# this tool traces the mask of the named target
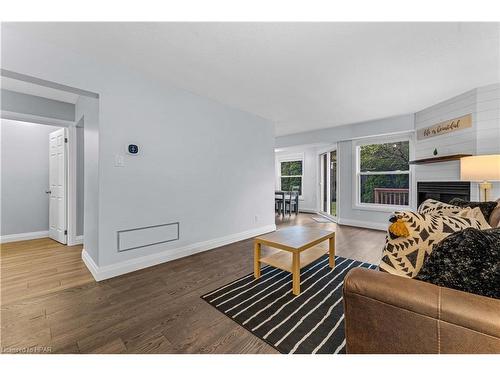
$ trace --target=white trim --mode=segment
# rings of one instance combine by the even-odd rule
[[[301,195],[299,196],[299,200],[304,200],[304,187],[305,165],[305,152],[301,152],[297,153],[293,153],[282,155],[276,155],[275,162],[275,182],[277,190],[281,190],[281,162],[302,161],[302,175],[300,175],[301,179]],[[298,175],[296,176],[282,176],[285,177],[299,177]]]
[[[99,279],[99,268],[92,258],[86,251],[83,247],[82,252],[82,259],[84,263],[96,281],[99,281],[104,279]]]
[[[83,235],[79,235],[81,236],[76,236],[72,242],[70,244],[68,241],[68,246],[73,246],[83,244]]]
[[[157,253],[127,260],[114,264],[103,266],[98,266],[84,249],[82,251],[82,259],[96,281],[100,281],[156,265],[173,260],[209,250],[253,237],[276,230],[276,225],[272,224],[266,226],[234,234],[202,242],[195,243],[174,249],[170,249]]]
[[[353,138],[351,139],[353,143],[356,146],[368,145],[373,144],[380,144],[396,142],[401,141],[405,141],[412,137],[413,133],[415,133],[415,129],[410,131],[405,131],[394,133],[380,134],[364,137]]]
[[[2,110],[1,113],[1,118],[17,121],[49,125],[53,126],[62,127],[68,127],[73,126],[74,122],[66,120],[59,119],[28,114]]]
[[[406,211],[411,210],[411,206],[409,205],[400,206],[396,205],[378,204],[362,203],[357,204],[353,207],[357,210],[375,211],[380,212]]]
[[[68,140],[67,147],[67,202],[67,220],[66,224],[67,230],[67,245],[71,246],[79,244],[76,238],[77,206],[77,153],[76,146],[77,148],[76,135],[76,122],[70,127],[68,127],[67,136]]]
[[[314,209],[302,208],[299,207],[299,212],[302,213],[318,214],[318,211]]]
[[[36,239],[48,237],[48,230],[46,231],[30,232],[14,234],[0,236],[0,243],[4,243],[20,241]]]
[[[329,148],[324,148],[317,152],[316,160],[318,164],[316,180],[318,185],[316,195],[317,208],[318,214],[323,213],[326,218],[333,219],[335,222],[339,216],[339,208],[340,204],[337,204],[336,211],[336,216],[333,216],[323,210],[323,202],[322,198],[323,192],[323,186],[322,179],[323,169],[322,167],[323,163],[322,156],[326,154],[327,158],[328,167],[326,168],[330,169],[331,159],[331,152],[336,151],[337,162],[336,171],[336,180],[337,184],[336,191],[336,202],[339,203],[340,191],[340,153],[338,147],[338,142],[329,146]],[[327,190],[328,194],[327,200],[329,201],[329,206],[331,203],[330,190],[331,178],[330,173],[328,173],[326,182],[328,186]],[[331,206],[330,209],[331,212]]]
[[[334,223],[337,223],[338,218],[328,214],[320,211],[316,213],[318,214],[316,215],[321,216],[329,220]]]
[[[352,226],[377,230],[386,231],[388,227],[388,224],[378,223],[366,221],[357,220],[349,219],[342,219],[342,218],[337,221],[337,224],[344,225]]]
[[[360,149],[362,145],[379,144],[409,141],[409,158],[411,161],[414,157],[415,142],[414,141],[414,132],[405,132],[400,134],[392,136],[375,136],[363,138],[358,140],[352,141],[352,166],[354,173],[352,174],[353,178],[352,182],[354,187],[354,194],[352,197],[352,209],[385,212],[392,212],[398,210],[410,210],[414,204],[416,192],[415,185],[414,168],[410,164],[408,171],[402,171],[370,172],[360,172]],[[390,174],[407,174],[409,177],[409,188],[408,205],[401,206],[381,204],[361,203],[360,198],[360,179],[362,174],[365,175]]]

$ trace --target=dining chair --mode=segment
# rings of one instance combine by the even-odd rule
[[[288,191],[288,195],[285,195],[285,214],[288,208],[288,212],[289,216],[291,216],[292,210],[297,216],[298,212],[298,203],[299,191],[297,190],[293,190],[289,192]]]
[[[275,192],[275,210],[278,214],[279,215],[283,215],[284,217],[285,201],[285,193],[283,192]]]

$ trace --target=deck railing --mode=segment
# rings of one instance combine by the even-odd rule
[[[374,203],[378,204],[401,205],[409,205],[409,189],[393,188],[374,188]]]

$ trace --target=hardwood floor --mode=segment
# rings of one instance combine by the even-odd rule
[[[250,239],[97,283],[93,279],[81,260],[81,246],[67,247],[49,239],[39,239],[1,245],[1,318],[0,347],[3,352],[15,352],[19,351],[65,353],[276,353],[278,352],[203,301],[199,296],[253,271],[253,243]],[[378,264],[384,239],[384,232],[337,225],[333,223],[318,223],[310,218],[314,215],[302,214],[277,220],[277,226],[302,225],[336,230],[336,255]],[[263,255],[270,251],[263,246]]]

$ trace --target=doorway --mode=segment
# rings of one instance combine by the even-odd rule
[[[1,239],[2,243],[49,237],[63,244],[67,244],[67,232],[68,162],[67,128],[51,125],[22,121],[12,120],[1,118],[2,177],[2,189],[1,193],[2,207],[2,218]]]
[[[319,155],[320,171],[320,213],[336,220],[338,213],[337,201],[338,189],[338,184],[337,149],[333,148]]]
[[[57,241],[63,244],[67,244],[67,195],[68,169],[67,146],[68,140],[66,128],[61,128],[49,133],[49,141],[49,163],[48,178],[49,188],[46,192],[49,197],[49,230],[48,237]]]

